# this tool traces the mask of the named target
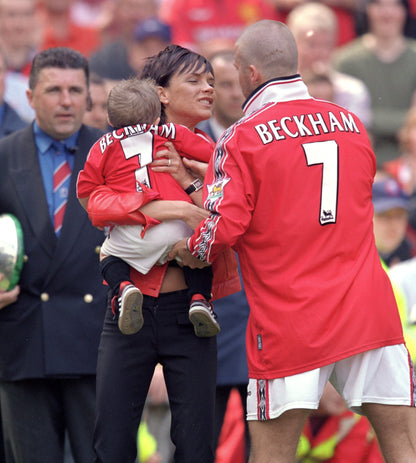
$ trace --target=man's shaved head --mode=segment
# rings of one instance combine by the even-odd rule
[[[284,24],[280,22],[271,20],[262,20],[251,25],[245,29],[236,42],[236,51],[240,65],[246,67],[253,65],[257,68],[262,75],[265,81],[275,78],[292,75],[298,73],[298,56],[296,43],[292,34],[288,27]]]

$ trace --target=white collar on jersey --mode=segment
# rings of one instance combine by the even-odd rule
[[[311,97],[308,92],[307,87],[298,73],[297,75],[270,80],[264,83],[253,92],[247,99],[243,106],[244,113],[248,115],[262,107],[266,104],[273,102],[279,102],[303,99],[310,99]]]

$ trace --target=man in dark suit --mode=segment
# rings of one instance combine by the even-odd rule
[[[63,461],[65,431],[68,433],[75,463],[89,463],[93,460],[92,437],[94,423],[96,358],[105,309],[106,292],[98,269],[98,256],[104,233],[92,227],[87,215],[76,198],[75,188],[78,171],[83,167],[89,148],[103,134],[98,130],[82,125],[82,120],[89,103],[88,83],[89,77],[88,62],[79,52],[66,48],[52,48],[39,53],[33,60],[27,93],[28,99],[35,112],[35,120],[31,125],[0,140],[0,213],[12,213],[20,220],[23,230],[25,250],[25,258],[19,286],[14,290],[0,293],[0,394],[6,458],[6,463],[57,463]],[[67,167],[68,188],[53,187],[54,163],[58,158]],[[56,208],[54,190],[64,202],[59,212]]]

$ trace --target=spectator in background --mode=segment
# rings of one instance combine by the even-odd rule
[[[406,10],[406,19],[404,29],[404,33],[407,37],[412,38],[416,37],[416,0],[403,0],[403,4]],[[361,1],[357,11],[356,16],[356,27],[357,35],[362,35],[368,32],[368,22],[367,17],[365,11],[366,1]]]
[[[384,163],[384,170],[395,178],[406,193],[410,195],[409,202],[409,225],[407,234],[412,246],[412,253],[416,255],[416,106],[412,106],[406,116],[405,121],[399,132],[400,157],[392,161]]]
[[[94,53],[90,60],[91,70],[105,79],[112,81],[116,81],[129,78],[135,75],[140,75],[142,69],[145,63],[145,59],[156,54],[167,46],[171,41],[171,32],[169,26],[155,18],[148,18],[137,24],[129,41],[119,40],[109,43]]]
[[[327,383],[320,401],[318,409],[311,412],[304,427],[297,450],[296,463],[324,462],[329,463],[385,463],[380,451],[378,443],[373,430],[366,417],[358,415],[347,409],[346,403],[331,384]]]
[[[376,247],[381,258],[389,268],[400,262],[412,258],[411,247],[406,235],[408,224],[408,216],[409,198],[394,179],[382,177],[378,181],[377,177],[373,185],[373,198],[374,214],[373,223]]]
[[[332,62],[336,47],[338,32],[336,15],[329,7],[322,3],[314,2],[307,2],[294,8],[287,17],[287,24],[294,36],[298,47],[299,61],[299,73],[308,81],[308,75],[317,73],[326,75],[332,80],[334,91],[333,102],[345,107],[356,114],[367,128],[371,125],[371,101],[369,92],[364,83],[360,80],[344,73],[338,72],[334,69]]]
[[[28,124],[21,119],[17,113],[4,99],[5,92],[6,88],[6,75],[7,71],[6,60],[5,55],[0,48],[0,137],[3,137],[24,127]]]
[[[98,29],[90,26],[76,24],[72,18],[71,13],[71,6],[74,0],[39,0],[37,16],[41,26],[41,34],[39,46],[40,50],[57,47],[69,47],[82,53],[84,56],[88,57],[97,49],[100,44],[101,37]]]
[[[129,63],[128,52],[129,47],[135,40],[135,32],[139,24],[149,19],[157,19],[158,15],[158,5],[157,0],[108,0],[105,4],[101,21],[101,32],[102,44],[90,58],[90,66],[92,71],[109,81],[111,88],[115,82],[135,75],[135,71]]]
[[[40,27],[37,23],[35,15],[35,0],[0,0],[0,42],[6,56],[8,68],[9,70],[21,73],[27,77],[29,74],[32,60],[37,51],[40,32]]]
[[[213,107],[212,117],[209,119],[200,123],[198,127],[206,133],[216,142],[223,132],[231,125],[243,116],[242,106],[244,102],[244,99],[238,79],[238,74],[233,64],[234,54],[232,50],[224,50],[216,53],[208,58],[213,66],[215,78],[215,92],[216,98]]]
[[[38,48],[40,28],[35,15],[35,0],[0,0],[0,44],[5,54],[7,64],[6,85],[5,99],[19,115],[23,119],[27,122],[31,122],[35,114],[27,101],[26,92],[28,85],[28,76],[30,71],[32,60]]]
[[[416,106],[412,106],[407,113],[403,124],[399,132],[399,143],[401,156],[393,161],[386,162],[384,165],[384,169],[395,178],[406,193],[410,195],[416,191]]]
[[[159,0],[106,0],[103,6],[102,17],[100,18],[102,42],[104,45],[114,41],[131,42],[136,25],[148,18],[159,18]]]
[[[146,59],[157,54],[158,53],[171,43],[171,30],[169,26],[155,18],[151,18],[138,24],[134,32],[134,39],[128,48],[128,59],[129,63],[136,75],[140,75],[145,64]]]
[[[96,74],[92,73],[90,77],[90,97],[86,111],[84,116],[83,123],[92,127],[95,127],[106,132],[109,131],[107,108],[107,102],[108,92],[105,80]]]
[[[103,27],[103,17],[106,13],[109,5],[109,0],[74,0],[71,4],[70,12],[71,16],[71,20],[76,24],[80,26],[84,26],[97,28],[101,31]]]
[[[303,79],[308,88],[308,90],[311,96],[318,99],[322,99],[327,101],[334,102],[335,95],[335,91],[333,82],[328,73],[306,73],[303,77]]]
[[[105,314],[106,292],[98,267],[98,251],[104,237],[103,233],[91,225],[75,194],[76,175],[83,165],[90,148],[103,132],[82,125],[82,120],[87,104],[89,71],[87,59],[76,51],[65,48],[53,48],[40,53],[34,58],[27,96],[36,113],[35,123],[0,140],[0,213],[12,213],[19,219],[22,225],[26,256],[17,292],[0,292],[0,396],[7,463],[59,462],[63,460],[65,430],[67,430],[75,463],[91,463],[93,456],[92,443],[95,409],[95,377],[99,339]],[[59,196],[53,194],[54,160],[67,160],[69,166],[64,173],[70,185],[58,189]],[[64,199],[68,193],[66,207],[55,209],[55,200]]]
[[[213,38],[199,43],[199,48],[201,54],[209,59],[216,54],[222,51],[226,51],[233,50],[234,45],[235,41],[227,38],[217,37],[218,38]]]
[[[414,365],[416,365],[416,278],[416,257],[413,257],[397,264],[387,270],[392,282],[401,316],[406,344],[412,359]]]
[[[388,176],[389,175],[382,171],[377,173],[373,189],[374,219],[374,232],[376,243],[383,265],[391,280],[397,303],[403,328],[406,344],[414,364],[416,360],[416,262],[415,253],[409,252],[408,213],[409,197],[396,180]]]
[[[170,0],[161,3],[160,17],[172,27],[172,42],[199,52],[204,52],[200,48],[201,43],[220,38],[235,41],[246,26],[260,19],[279,19],[278,15],[268,1],[262,0],[224,0],[220,2],[216,0]]]
[[[335,46],[339,46],[347,43],[356,37],[356,33],[355,20],[357,11],[361,4],[361,0],[319,0],[321,4],[330,8],[336,17],[337,27],[338,32],[336,37]],[[271,2],[274,6],[280,17],[280,20],[287,24],[287,17],[293,9],[308,3],[308,0],[271,0]]]
[[[351,75],[361,80],[366,84],[371,96],[372,119],[370,133],[372,137],[378,168],[382,168],[383,164],[399,156],[398,132],[403,123],[416,89],[416,41],[405,37],[404,28],[406,17],[406,10],[403,0],[368,0],[366,7],[369,29],[367,33],[341,48],[336,52],[335,66],[337,70]]]

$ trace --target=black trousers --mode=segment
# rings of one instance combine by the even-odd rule
[[[102,463],[134,463],[136,456],[136,436],[150,382],[157,362],[162,364],[168,393],[172,417],[171,430],[171,439],[176,447],[175,463],[214,463],[214,409],[216,378],[216,338],[197,338],[188,317],[187,290],[163,294],[156,298],[145,296],[143,303],[144,327],[135,335],[124,335],[119,331],[116,319],[108,307],[99,349],[97,373],[97,414],[94,441],[96,457],[95,461]]]
[[[64,461],[64,451],[65,431],[68,434],[75,463],[91,463],[93,456],[92,436],[93,436],[95,408],[95,376],[90,375],[78,378],[62,379],[32,379],[10,382],[0,381],[0,388],[1,410],[5,448],[6,463],[43,463],[47,462],[60,463]]]

